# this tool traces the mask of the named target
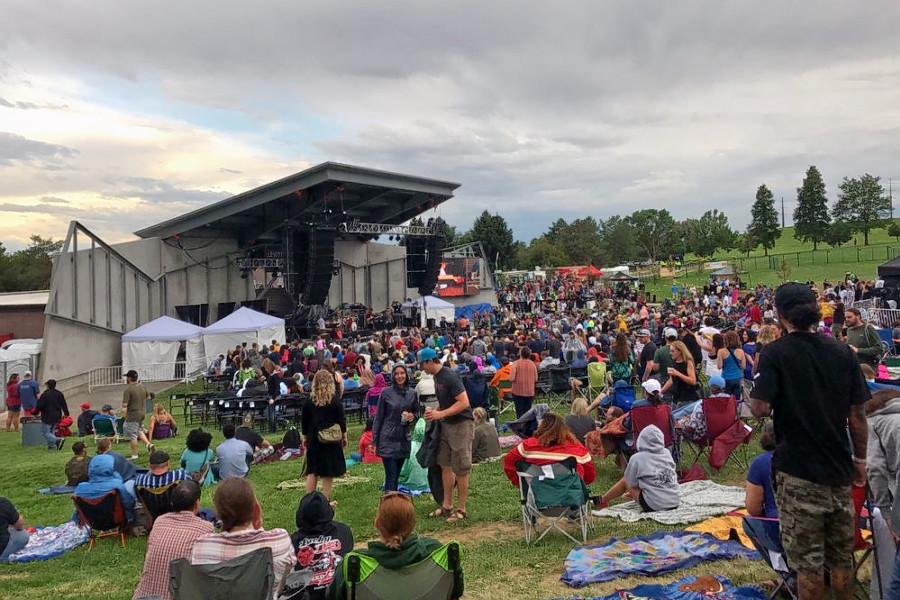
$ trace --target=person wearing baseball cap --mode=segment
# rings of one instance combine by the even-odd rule
[[[185,481],[191,479],[190,475],[183,469],[169,470],[170,457],[167,452],[160,450],[155,450],[150,454],[149,461],[149,468],[148,472],[142,473],[135,478],[135,490],[138,497],[142,496],[141,489],[155,490]]]
[[[678,340],[678,333],[676,329],[672,327],[666,327],[662,333],[666,344],[655,350],[652,361],[647,362],[643,375],[643,380],[646,381],[652,377],[663,385],[669,380],[668,369],[675,364],[670,352],[670,345]]]
[[[764,347],[760,353],[750,401],[751,412],[758,418],[772,415],[777,442],[772,461],[783,543],[789,563],[797,570],[801,598],[825,598],[824,568],[828,567],[836,597],[851,597],[853,584],[853,551],[856,526],[851,487],[866,485],[867,421],[863,405],[871,397],[855,354],[847,345],[812,331],[821,318],[816,296],[808,286],[798,283],[785,283],[776,290],[775,303],[778,318],[787,333]]]
[[[474,437],[474,416],[464,385],[460,377],[440,362],[435,351],[430,348],[423,348],[419,355],[420,367],[424,372],[433,376],[438,405],[438,409],[425,408],[425,420],[431,422],[440,421],[437,463],[441,468],[441,478],[443,486],[443,495],[441,506],[430,514],[431,517],[445,517],[450,524],[467,518],[467,502],[469,486],[469,475],[472,464],[472,445]],[[453,494],[454,487],[458,488],[457,509],[453,508]]]
[[[138,439],[147,445],[148,453],[152,453],[155,447],[146,436],[143,429],[143,424],[146,414],[146,401],[150,396],[145,387],[138,383],[138,373],[132,369],[125,374],[127,385],[123,393],[123,409],[125,409],[125,420],[123,426],[123,436],[129,440],[131,448],[131,460],[137,460]]]
[[[93,418],[99,414],[97,411],[91,409],[90,403],[84,401],[79,407],[82,411],[77,420],[77,426],[80,436],[90,435],[93,434]]]
[[[640,329],[637,333],[637,341],[640,346],[638,353],[638,358],[636,366],[637,374],[642,381],[646,379],[644,376],[648,366],[652,362],[658,347],[652,341],[649,329]]]

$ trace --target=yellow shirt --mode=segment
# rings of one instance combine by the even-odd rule
[[[830,303],[826,302],[821,302],[819,306],[821,318],[824,319],[832,318],[834,313],[834,307]]]

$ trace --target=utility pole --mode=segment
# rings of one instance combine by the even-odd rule
[[[782,229],[786,228],[785,227],[785,219],[784,204],[784,200],[782,195],[781,200],[781,205]]]
[[[893,222],[894,215],[893,214],[893,208],[892,187],[892,180],[893,179],[889,178],[889,189],[890,209],[890,213],[891,221]]]

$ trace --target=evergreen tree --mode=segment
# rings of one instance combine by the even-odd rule
[[[502,216],[489,214],[486,209],[474,222],[471,232],[472,241],[480,241],[487,255],[488,263],[492,269],[507,268],[515,261],[515,244],[512,231]]]
[[[819,171],[815,166],[810,166],[806,173],[801,187],[797,189],[797,206],[794,211],[794,237],[801,241],[813,243],[813,250],[817,249],[817,244],[826,241],[830,221],[825,188],[825,184]]]
[[[777,210],[776,211],[773,195],[766,185],[762,183],[756,193],[756,198],[751,210],[752,219],[747,231],[754,245],[762,245],[766,256],[768,255],[768,250],[774,247],[776,241],[781,235]]]
[[[889,216],[891,211],[891,202],[889,197],[885,195],[883,187],[880,183],[880,178],[866,173],[862,177],[849,179],[845,176],[840,186],[840,193],[832,211],[834,218],[851,224],[854,232],[861,232],[864,236],[864,246],[869,244],[869,233],[871,229],[882,227]]]

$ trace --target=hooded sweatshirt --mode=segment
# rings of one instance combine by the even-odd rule
[[[867,471],[869,483],[872,489],[876,506],[880,509],[883,515],[891,515],[893,496],[900,471],[900,398],[895,398],[886,402],[883,407],[870,412],[871,408],[875,408],[874,399],[867,402],[866,407],[868,428]]]
[[[297,563],[293,570],[305,573],[305,587],[291,587],[291,597],[300,597],[312,600],[320,600],[325,597],[326,589],[341,568],[341,563],[345,554],[353,549],[354,541],[352,533],[348,525],[333,521],[334,511],[328,500],[322,493],[317,491],[306,495],[301,499],[296,515],[297,531],[290,537],[297,554]],[[301,590],[308,595],[299,594]]]
[[[417,418],[419,410],[419,404],[415,391],[408,386],[409,376],[407,371],[407,385],[400,386],[395,383],[383,390],[377,403],[373,425],[373,444],[377,449],[378,455],[384,458],[405,459],[409,458],[411,446],[411,435],[414,424],[403,421],[402,412],[412,413]],[[395,370],[400,369],[407,370],[403,365],[396,365]]]
[[[101,454],[92,458],[88,469],[89,481],[80,483],[76,487],[73,495],[88,499],[99,499],[113,490],[118,491],[129,522],[133,521],[135,500],[133,495],[127,490],[120,475],[113,470],[114,461],[112,457],[106,454]]]
[[[428,558],[432,552],[441,547],[441,543],[436,540],[425,537],[420,537],[413,533],[403,541],[399,548],[391,548],[379,541],[369,542],[367,549],[358,553],[375,558],[382,567],[389,569],[399,569],[422,561]],[[344,600],[348,598],[347,589],[344,584],[343,569],[338,569],[333,583],[329,588],[326,598],[330,600]],[[464,581],[461,567],[454,572],[454,582],[450,598],[459,598],[463,596],[464,590]]]
[[[626,482],[630,488],[635,487],[640,488],[642,496],[648,505],[655,510],[667,510],[677,507],[680,501],[680,494],[674,462],[670,452],[664,447],[664,437],[662,431],[654,425],[649,425],[643,429],[637,439],[636,446],[637,451],[629,460],[624,474]]]

